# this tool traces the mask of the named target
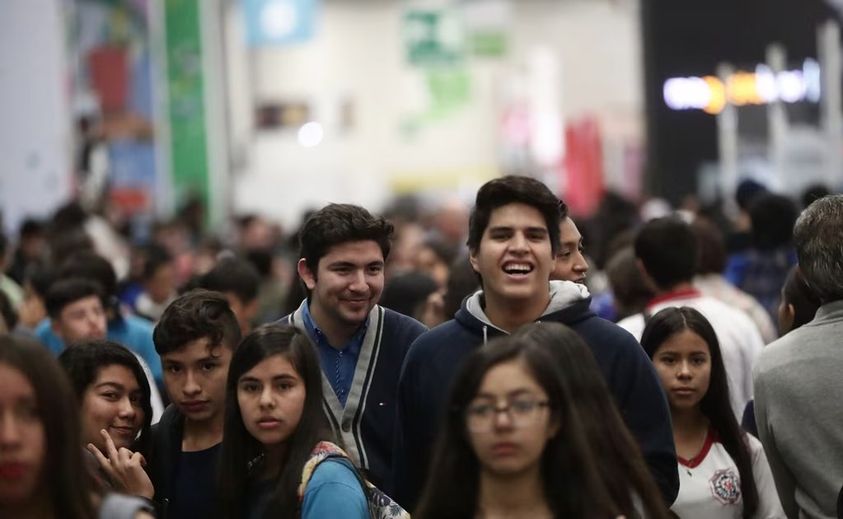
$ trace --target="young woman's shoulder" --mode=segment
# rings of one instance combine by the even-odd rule
[[[319,464],[313,473],[306,487],[302,507],[301,519],[309,519],[339,517],[354,519],[368,519],[369,515],[367,499],[357,475],[349,462],[341,459],[328,459]]]

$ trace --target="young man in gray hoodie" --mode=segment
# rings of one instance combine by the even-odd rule
[[[448,388],[465,357],[493,337],[512,332],[521,326],[538,320],[559,322],[570,327],[584,339],[591,349],[628,427],[635,437],[667,504],[673,503],[678,491],[678,474],[667,402],[653,367],[635,339],[619,327],[594,315],[589,309],[590,295],[583,285],[568,281],[549,281],[560,244],[559,225],[564,206],[543,183],[527,177],[509,176],[490,181],[480,188],[470,220],[468,244],[471,264],[481,281],[482,290],[467,298],[453,319],[421,335],[412,345],[403,366],[398,393],[398,412],[394,453],[393,496],[407,509],[413,509],[425,482],[432,447],[443,417]]]

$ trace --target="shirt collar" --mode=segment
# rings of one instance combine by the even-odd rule
[[[310,300],[308,299],[303,306],[302,311],[302,319],[305,327],[309,335],[318,345],[333,348],[328,341],[326,336],[315,322],[309,309]],[[366,318],[346,344],[341,347],[338,351],[347,351],[355,355],[360,351],[367,328],[368,324],[368,318]]]

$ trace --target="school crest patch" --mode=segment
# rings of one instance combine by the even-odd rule
[[[740,481],[737,475],[730,469],[723,469],[716,472],[709,481],[711,491],[713,496],[721,503],[725,505],[734,504],[738,502],[741,496],[740,489]]]

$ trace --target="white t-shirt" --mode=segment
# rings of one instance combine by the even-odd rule
[[[741,519],[743,511],[743,501],[741,492],[739,472],[733,460],[724,447],[718,440],[714,432],[710,431],[701,452],[691,460],[678,460],[680,486],[678,496],[670,509],[683,519]],[[745,435],[752,460],[752,467],[759,498],[758,507],[753,517],[757,519],[777,519],[786,517],[780,503],[771,472],[761,443],[749,434]]]

